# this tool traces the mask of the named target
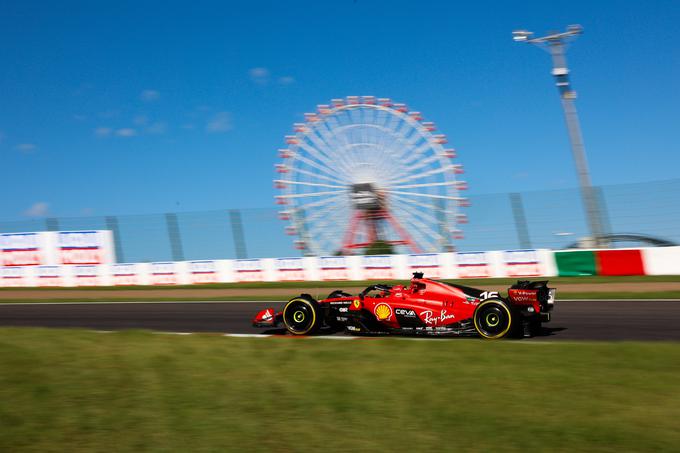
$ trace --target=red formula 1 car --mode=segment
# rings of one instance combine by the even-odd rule
[[[535,335],[540,329],[541,323],[549,321],[555,298],[555,289],[547,288],[547,281],[519,281],[508,289],[508,297],[502,297],[498,292],[482,290],[451,283],[423,278],[423,273],[415,272],[409,286],[377,284],[367,287],[357,297],[337,289],[325,299],[318,301],[306,294],[291,299],[280,313],[270,308],[259,312],[253,320],[253,326],[273,328],[283,325],[292,335],[310,335],[322,329],[329,331],[344,330],[351,334],[454,335],[477,335],[489,339],[499,339],[510,335],[525,336]]]

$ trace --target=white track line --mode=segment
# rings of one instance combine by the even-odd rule
[[[355,336],[316,336],[296,337],[288,335],[258,334],[248,334],[226,333],[220,335],[224,337],[239,338],[278,338],[297,339],[346,340],[386,339],[402,341],[445,341],[457,337],[414,337],[392,336],[369,337]],[[541,345],[569,344],[574,345],[579,345],[585,342],[599,342],[599,340],[584,340],[580,341],[568,340],[551,341],[532,339],[523,339],[520,341],[502,341],[502,344],[518,344]],[[151,334],[184,336],[195,335],[202,335],[213,336],[216,334],[209,332],[186,332],[152,331]],[[109,334],[123,332],[126,330],[93,330],[92,333]],[[459,338],[457,341],[473,340],[484,341],[480,339],[471,337]]]

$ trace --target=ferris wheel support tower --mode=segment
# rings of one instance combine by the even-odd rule
[[[535,45],[548,51],[552,58],[553,68],[552,72],[559,93],[567,127],[573,155],[578,175],[581,193],[588,221],[591,236],[596,247],[604,247],[608,245],[605,235],[598,197],[592,185],[579,119],[575,105],[576,92],[571,88],[565,53],[567,42],[582,33],[582,27],[578,25],[570,25],[566,32],[550,34],[542,37],[533,37],[533,33],[525,30],[519,30],[513,31],[513,39],[517,42],[523,42]]]

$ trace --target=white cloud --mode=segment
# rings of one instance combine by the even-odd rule
[[[283,76],[278,79],[278,83],[281,85],[289,85],[295,83],[295,79],[291,76]]]
[[[144,125],[148,123],[148,117],[145,115],[138,115],[134,117],[133,122],[135,125],[139,126]]]
[[[22,214],[26,216],[31,217],[40,217],[48,215],[48,203],[44,202],[36,202]]]
[[[267,84],[269,81],[269,77],[270,73],[268,69],[263,67],[257,67],[249,70],[249,74],[252,81],[258,84],[263,85]]]
[[[137,135],[137,131],[135,129],[131,128],[120,128],[115,131],[116,135],[122,137],[132,137]]]
[[[38,147],[34,144],[30,143],[24,143],[16,145],[16,149],[25,154],[28,154],[34,152],[37,148]]]
[[[146,89],[141,92],[140,97],[142,101],[148,102],[152,102],[157,100],[160,98],[160,94],[158,91],[151,89]]]
[[[108,127],[98,127],[94,130],[94,134],[99,137],[106,137],[111,135],[112,131],[112,129]]]
[[[150,125],[146,130],[148,133],[153,134],[164,134],[167,130],[167,125],[165,122],[159,121]]]
[[[227,131],[232,129],[231,117],[229,113],[225,111],[216,113],[206,125],[206,131],[213,133],[218,133]]]

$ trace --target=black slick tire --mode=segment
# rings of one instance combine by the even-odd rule
[[[319,329],[323,322],[322,315],[318,302],[308,296],[304,295],[291,299],[285,306],[283,312],[283,323],[289,333],[300,336],[313,334]]]
[[[504,301],[500,299],[488,299],[481,302],[475,310],[473,317],[474,325],[475,329],[480,336],[485,339],[500,339],[506,337],[512,333],[516,322],[514,313],[508,304]]]

